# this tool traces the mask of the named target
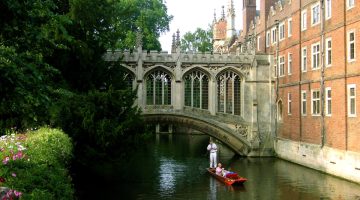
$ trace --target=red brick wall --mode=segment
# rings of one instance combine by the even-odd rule
[[[356,84],[356,117],[348,117],[347,119],[347,123],[348,131],[347,129],[348,143],[348,150],[353,151],[360,152],[360,120],[359,122],[360,98],[359,96],[360,92],[360,77],[358,76],[356,77],[352,77],[347,79],[347,84]]]
[[[265,35],[266,31],[270,31],[275,25],[275,20],[281,22],[285,22],[285,39],[279,42],[279,56],[285,56],[285,75],[279,78],[279,99],[283,104],[282,120],[278,124],[278,129],[277,136],[282,138],[316,144],[322,144],[322,129],[324,127],[325,145],[336,149],[360,152],[360,35],[360,2],[355,0],[355,7],[347,10],[345,0],[332,0],[332,14],[330,19],[324,20],[324,40],[331,37],[332,45],[332,61],[331,65],[324,68],[324,92],[327,87],[331,87],[332,97],[332,112],[330,116],[313,116],[311,108],[311,90],[321,90],[321,69],[317,69],[313,70],[311,65],[312,59],[312,44],[319,42],[321,51],[324,45],[321,36],[321,24],[311,26],[311,7],[321,1],[317,0],[303,0],[301,1],[293,1],[289,5],[287,0],[280,10],[276,5],[275,8],[275,15],[268,11],[268,17],[260,16],[260,27],[258,33],[262,38],[261,50],[276,56],[276,44],[270,44],[269,48],[265,48]],[[356,84],[356,117],[348,117],[348,97],[347,86],[350,84]],[[348,62],[347,43],[348,33],[352,29],[355,33],[355,61]],[[301,72],[301,49],[307,46],[307,72]],[[301,91],[306,91],[307,95],[307,112],[305,116],[301,116]],[[307,10],[307,29],[301,32],[301,11]],[[292,72],[290,76],[287,71],[288,57],[288,52],[292,52]],[[287,105],[288,92],[292,94],[292,113],[288,116],[288,103]],[[292,36],[288,38],[288,19],[292,17]],[[261,0],[262,7],[265,7],[265,0]],[[326,107],[325,101],[321,103],[321,107]],[[276,4],[274,0],[272,7]],[[264,10],[260,13],[266,13]],[[322,118],[324,123],[322,126]]]
[[[279,122],[280,125],[282,130],[278,136],[284,138],[291,139],[296,141],[300,139],[299,126],[300,124],[298,118],[299,120],[299,115],[298,111],[299,109],[299,105],[298,98],[299,100],[298,86],[293,86],[291,87],[281,88],[279,92],[280,99],[282,100],[283,106],[283,120]],[[291,113],[288,113],[289,104],[288,103],[288,96],[289,92],[291,95]]]
[[[336,79],[334,80],[330,80],[325,82],[325,87],[331,87],[332,95],[332,111],[331,116],[325,116],[325,122],[326,144],[327,146],[343,150],[347,149],[346,148],[346,118],[345,113],[347,108],[346,106],[345,91],[346,87],[345,83],[345,79]]]

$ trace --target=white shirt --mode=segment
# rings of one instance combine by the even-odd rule
[[[209,152],[212,153],[216,153],[217,151],[217,145],[215,143],[211,143],[207,146],[207,150],[211,151]]]

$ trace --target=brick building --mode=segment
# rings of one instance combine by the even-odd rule
[[[247,46],[248,38],[252,37],[255,42],[256,53],[274,54],[274,102],[275,134],[276,138],[275,147],[276,152],[279,157],[358,182],[360,182],[360,120],[358,115],[360,103],[359,91],[360,85],[360,28],[360,2],[355,0],[260,0],[260,12],[258,17],[256,10],[256,0],[243,0],[243,19],[244,29],[231,44],[228,44],[228,52],[235,51],[239,53]]]

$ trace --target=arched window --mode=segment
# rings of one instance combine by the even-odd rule
[[[192,72],[186,75],[184,79],[185,88],[184,92],[185,100],[185,106],[188,106],[203,109],[208,109],[208,84],[209,80],[207,75],[200,71],[192,71]]]
[[[283,107],[282,102],[280,99],[277,104],[277,117],[278,121],[282,121],[282,117]]]
[[[133,87],[134,77],[132,73],[124,73],[123,76],[124,84],[125,82],[125,87],[128,89],[133,89]]]
[[[146,96],[147,94],[146,103],[148,105],[170,105],[171,103],[171,79],[170,75],[163,71],[159,70],[155,70],[147,76],[146,81]]]
[[[218,101],[218,112],[221,112],[236,115],[241,115],[241,102],[242,104],[241,98],[242,100],[241,93],[241,79],[238,74],[235,73],[231,71],[226,71],[219,75],[217,79],[218,93],[217,91]]]

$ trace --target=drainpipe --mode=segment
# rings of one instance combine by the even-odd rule
[[[347,12],[346,3],[344,6],[343,16],[344,20],[344,37],[343,37],[345,41],[344,44],[344,50],[345,60],[344,64],[345,68],[344,75],[345,85],[344,83],[345,99],[345,106],[346,106],[344,118],[345,118],[345,149],[347,152],[348,148],[348,108],[348,91],[347,86],[348,82],[347,75],[348,57],[348,53],[347,34],[347,19],[346,10]]]
[[[302,140],[302,130],[303,132],[302,125],[302,104],[302,100],[301,102],[302,96],[302,59],[302,36],[301,25],[302,27],[301,19],[302,15],[301,17],[302,5],[300,0],[299,5],[299,17],[300,21],[299,26],[299,63],[300,68],[299,71],[299,98],[300,96],[299,106],[300,110],[299,115],[299,142],[303,141]]]
[[[276,32],[277,36],[276,53],[276,66],[275,70],[276,76],[276,93],[275,110],[275,138],[277,141],[278,135],[277,133],[278,129],[278,109],[279,91],[279,20],[275,20]]]
[[[321,53],[321,77],[320,81],[321,99],[321,143],[321,147],[323,148],[325,144],[326,141],[325,124],[325,83],[324,85],[325,77],[325,72],[324,74],[325,68],[325,35],[324,31],[325,23],[325,9],[324,0],[321,0],[321,46],[322,44]]]

